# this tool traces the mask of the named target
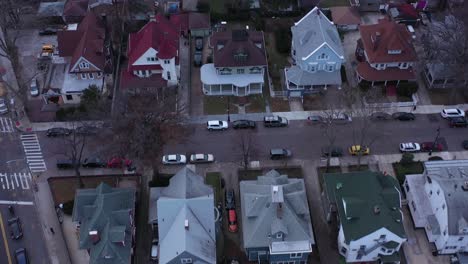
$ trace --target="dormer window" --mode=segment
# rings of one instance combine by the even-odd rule
[[[388,54],[401,54],[402,51],[400,50],[388,50]]]
[[[85,62],[81,62],[79,65],[79,68],[82,69],[88,69],[90,67],[89,63]]]
[[[283,235],[281,232],[279,232],[276,234],[276,238],[278,239],[282,239]]]

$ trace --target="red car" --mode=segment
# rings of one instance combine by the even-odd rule
[[[228,212],[228,231],[231,232],[237,232],[238,230],[237,222],[237,218],[235,209],[229,209]]]
[[[428,152],[432,150],[433,151],[443,151],[444,148],[442,144],[440,143],[436,143],[434,146],[434,142],[424,142],[420,144],[421,148],[422,151],[426,151]]]
[[[108,161],[107,166],[109,168],[122,168],[123,166],[128,167],[129,167],[132,165],[132,161],[131,160],[119,157],[113,157]]]

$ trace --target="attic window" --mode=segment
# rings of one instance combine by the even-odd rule
[[[156,57],[147,57],[147,61],[152,61],[152,62],[156,61]]]
[[[400,50],[388,50],[388,54],[400,54],[403,52]]]
[[[281,232],[280,232],[276,234],[276,238],[279,239],[281,239],[283,236]]]
[[[318,56],[318,60],[327,60],[329,57],[327,54],[323,53]]]
[[[90,65],[88,64],[90,63],[82,62],[79,64],[80,69],[88,69]]]

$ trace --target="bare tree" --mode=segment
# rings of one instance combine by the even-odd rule
[[[337,117],[346,116],[345,109],[340,107],[333,104],[328,104],[328,106],[325,106],[325,110],[322,111],[320,116],[321,122],[320,127],[324,136],[325,136],[327,140],[327,145],[324,147],[327,151],[325,156],[327,159],[326,167],[326,171],[328,172],[332,155],[335,148],[335,144],[339,127],[337,126],[343,126],[338,122],[342,122],[344,120],[336,121]]]
[[[248,169],[252,156],[254,156],[256,152],[256,146],[253,137],[253,132],[249,130],[245,130],[240,132],[240,133],[235,136],[237,136],[239,151],[241,159],[241,164],[245,172]]]
[[[80,126],[78,122],[72,122],[72,128],[71,134],[67,137],[63,137],[64,145],[65,156],[69,159],[72,164],[73,168],[75,172],[75,176],[77,177],[80,189],[84,187],[84,184],[82,179],[80,170],[82,161],[83,154],[87,141],[87,134],[81,134],[77,133],[76,128]]]
[[[438,21],[433,23],[428,26],[421,39],[424,50],[424,63],[427,64],[440,65],[444,68],[443,73],[447,74],[446,79],[450,79],[454,81],[453,89],[451,89],[450,102],[454,103],[458,91],[461,87],[466,93],[466,80],[468,80],[468,28],[463,22],[452,15],[447,15],[443,21]]]

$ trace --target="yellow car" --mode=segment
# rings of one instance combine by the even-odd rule
[[[369,155],[370,151],[370,149],[366,146],[362,146],[362,147],[359,145],[354,145],[348,148],[349,152],[352,155],[360,155],[358,154],[365,155]]]

